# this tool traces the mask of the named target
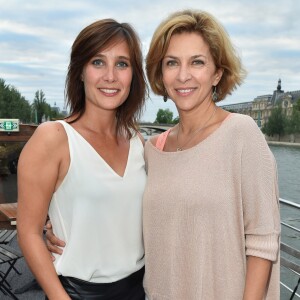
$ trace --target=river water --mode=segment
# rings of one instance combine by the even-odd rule
[[[274,155],[277,163],[278,173],[279,193],[281,198],[295,202],[300,204],[300,148],[283,146],[269,146]],[[281,217],[281,221],[300,229],[300,210],[289,207],[285,205],[281,205],[280,209]],[[291,246],[296,249],[300,250],[300,233],[283,226],[281,228],[281,241]],[[283,267],[281,269],[281,281],[293,289],[295,287],[299,277]],[[281,287],[281,300],[289,299],[290,293],[285,289]],[[299,260],[292,259],[299,264]],[[284,257],[288,258],[289,257],[282,253]],[[300,299],[296,297],[295,299]]]
[[[300,204],[300,147],[275,146],[269,146],[274,155],[277,163],[278,173],[279,189],[280,197]]]

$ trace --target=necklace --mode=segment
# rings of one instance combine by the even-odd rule
[[[177,134],[176,141],[177,139],[177,146],[176,151],[182,151],[185,146],[201,131],[207,127],[207,125],[211,119],[212,119],[215,114],[218,107],[216,105],[214,109],[214,110],[210,117],[208,119],[204,124],[204,125],[192,132],[192,134],[190,138],[180,146],[179,145],[178,140],[180,128],[181,128],[180,123],[179,124],[179,128]]]

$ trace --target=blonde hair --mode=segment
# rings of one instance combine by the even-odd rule
[[[154,93],[163,97],[166,93],[162,78],[162,61],[167,51],[172,35],[187,32],[191,32],[199,33],[208,45],[215,64],[217,69],[223,69],[223,75],[217,87],[218,97],[218,101],[222,100],[242,83],[246,73],[241,63],[241,61],[233,46],[228,34],[224,28],[213,16],[206,12],[194,10],[183,10],[172,14],[159,25],[154,34],[152,39],[146,60],[146,70],[149,82]]]

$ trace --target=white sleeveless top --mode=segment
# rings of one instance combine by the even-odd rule
[[[69,276],[87,281],[101,283],[113,282],[126,277],[144,266],[144,252],[142,234],[142,198],[146,181],[143,145],[138,136],[134,136],[130,141],[130,147],[126,169],[123,177],[118,175],[83,137],[71,126],[63,121],[58,121],[64,126],[68,139],[70,155],[70,164],[69,169],[62,183],[52,197],[49,209],[49,215],[55,235],[66,242],[62,256],[57,255],[54,264],[58,275]]]

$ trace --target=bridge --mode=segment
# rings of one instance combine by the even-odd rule
[[[146,133],[148,135],[156,134],[161,133],[165,131],[174,126],[174,124],[158,124],[144,123],[140,123],[139,126],[139,128],[142,133]]]

